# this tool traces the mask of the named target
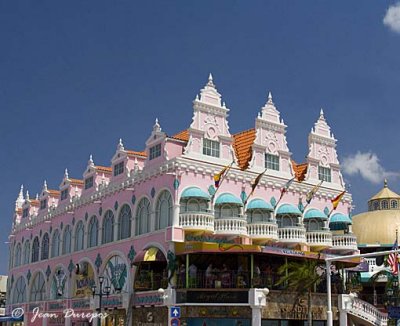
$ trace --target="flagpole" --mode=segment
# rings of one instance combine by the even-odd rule
[[[223,174],[219,182],[219,183],[218,187],[217,187],[215,192],[212,197],[212,203],[214,199],[217,192],[221,187],[224,180],[225,180],[225,176],[227,175],[231,168],[234,163],[234,159],[228,167],[227,170]]]
[[[249,199],[253,194],[258,183],[256,184],[255,185],[253,189],[253,184],[251,185],[252,187],[252,189],[249,195],[250,196],[247,196],[243,206],[245,207]],[[261,175],[258,175],[255,180],[257,180],[257,179],[259,176],[261,180],[261,178],[265,173],[267,170],[267,168],[265,168],[264,172],[261,173]]]

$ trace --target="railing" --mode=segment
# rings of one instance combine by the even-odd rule
[[[350,234],[345,234],[343,235],[335,235],[334,234],[332,243],[333,241],[332,249],[339,250],[357,250],[357,243],[356,238],[354,235]]]
[[[307,244],[313,247],[321,246],[326,247],[331,247],[332,245],[332,233],[329,231],[321,231],[323,230],[319,231],[306,232],[306,236]]]
[[[247,227],[246,229],[247,223],[244,217],[233,217],[229,218],[225,217],[223,218],[216,218],[214,222],[214,231],[216,234],[235,235],[247,235]]]
[[[278,228],[278,236],[279,242],[288,243],[306,243],[306,232],[305,228],[301,227],[285,227],[283,228]]]
[[[276,223],[270,222],[260,222],[256,223],[252,223],[247,225],[247,231],[250,238],[257,240],[278,240],[278,227]]]
[[[179,215],[179,224],[183,229],[188,230],[192,230],[207,231],[214,232],[214,217],[212,213],[206,212],[186,212]]]
[[[143,271],[136,275],[135,278],[134,285],[134,289],[137,291],[142,291],[157,290],[160,288],[167,288],[168,284],[168,280],[164,273],[159,273],[148,271]]]
[[[377,326],[383,326],[387,325],[388,317],[386,313],[380,312],[377,308],[370,304],[358,298],[354,298],[349,312],[352,314]]]

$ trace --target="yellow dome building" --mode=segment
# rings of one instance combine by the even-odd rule
[[[399,195],[388,188],[387,180],[385,180],[383,189],[374,196],[368,201],[368,211],[357,215],[353,216],[352,220],[353,224],[353,233],[357,236],[357,240],[359,248],[372,247],[392,247],[396,239],[396,229],[400,230],[400,195]]]

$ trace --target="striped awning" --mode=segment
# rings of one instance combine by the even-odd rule
[[[218,205],[227,203],[228,204],[234,204],[242,206],[243,204],[241,200],[237,197],[229,193],[224,193],[219,196],[216,201],[215,204]]]
[[[210,200],[210,196],[205,192],[199,188],[197,187],[189,187],[183,191],[181,195],[181,199],[188,198],[203,198],[209,200]]]
[[[304,216],[304,219],[312,219],[314,218],[325,219],[329,218],[323,212],[317,209],[313,208],[308,210],[307,211]]]
[[[293,205],[289,204],[284,204],[280,206],[277,211],[276,214],[289,214],[302,215],[302,214],[298,208]]]
[[[273,209],[272,205],[265,201],[266,200],[260,199],[253,199],[247,206],[247,210],[258,209],[272,210],[270,211],[274,210]]]

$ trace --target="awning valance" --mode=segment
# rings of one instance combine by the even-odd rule
[[[197,187],[190,187],[186,189],[185,189],[181,195],[181,199],[194,198],[202,198],[208,200],[210,200],[210,196],[205,192],[199,188]]]
[[[327,216],[321,211],[317,209],[313,208],[307,211],[304,216],[304,219],[312,219],[314,218],[327,219]]]
[[[262,209],[269,210],[273,211],[273,209],[272,205],[265,201],[266,200],[260,199],[253,199],[247,206],[247,210],[258,209]]]
[[[293,205],[289,204],[284,204],[280,206],[277,211],[276,214],[293,214],[301,216],[302,214],[298,208]]]
[[[155,247],[151,247],[147,249],[140,252],[135,258],[133,262],[133,264],[137,264],[141,262],[150,262],[154,261],[165,262],[166,260],[165,256],[161,250]]]
[[[243,204],[241,200],[237,197],[229,193],[223,193],[225,194],[221,194],[217,199],[215,203],[217,205],[226,204],[234,204],[242,206]]]

